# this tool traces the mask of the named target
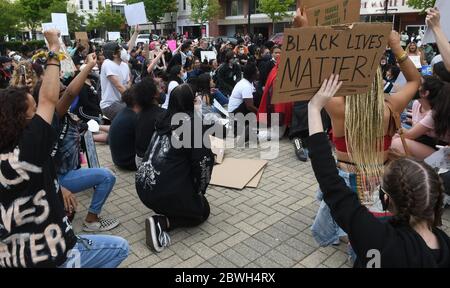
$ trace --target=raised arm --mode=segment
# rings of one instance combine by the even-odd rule
[[[134,32],[128,43],[128,53],[130,54],[136,43],[136,40],[138,36],[140,31],[139,26],[140,25],[136,25],[135,28]]]
[[[406,79],[407,83],[396,93],[391,96],[391,101],[394,110],[400,113],[406,108],[408,104],[413,98],[418,90],[420,86],[421,77],[417,69],[406,53],[403,49],[400,44],[400,36],[396,31],[392,31],[389,40],[389,45],[396,58],[400,65],[400,68],[404,75]]]
[[[435,36],[436,42],[440,52],[442,56],[443,61],[447,70],[450,71],[450,45],[449,41],[443,31],[441,27],[440,20],[440,13],[438,8],[432,8],[428,13],[426,20],[427,25],[431,28]]]
[[[53,119],[55,108],[57,104],[59,98],[60,84],[59,80],[60,68],[60,62],[56,59],[52,58],[47,60],[47,65],[41,87],[39,93],[39,101],[36,114],[40,116],[45,121],[49,124],[51,124]],[[51,29],[43,33],[46,39],[47,39],[49,52],[50,51],[57,53],[60,51],[59,31]]]
[[[86,68],[81,71],[72,81],[67,87],[62,97],[58,102],[56,107],[56,111],[61,119],[67,112],[67,111],[74,100],[79,94],[89,74],[92,70],[96,63],[96,54],[92,53],[87,56]]]
[[[159,62],[159,61],[166,51],[165,48],[164,49],[160,51],[156,57],[157,58],[154,58],[148,66],[147,68],[147,72],[150,73],[152,72],[154,68]]]

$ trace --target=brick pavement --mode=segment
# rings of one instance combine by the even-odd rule
[[[281,140],[280,145],[280,154],[278,158],[269,162],[258,188],[247,188],[240,191],[213,186],[208,187],[207,195],[211,208],[211,214],[207,222],[198,227],[190,229],[181,229],[171,232],[172,246],[157,255],[145,246],[144,220],[153,213],[141,203],[135,191],[134,180],[134,173],[119,170],[112,164],[108,146],[96,145],[101,164],[115,171],[117,179],[116,184],[104,207],[102,215],[116,217],[120,220],[121,225],[109,233],[120,236],[128,240],[130,245],[130,255],[121,267],[248,267],[297,267],[301,268],[324,267],[350,267],[346,254],[347,245],[319,248],[312,237],[310,229],[318,204],[315,200],[315,194],[318,186],[313,174],[310,163],[302,163],[296,159],[292,145],[288,140]],[[81,226],[91,199],[92,191],[87,191],[76,195],[79,202],[79,208],[73,224],[75,231],[82,233]],[[258,159],[260,150],[256,149],[247,150],[233,149],[227,151],[226,156]],[[444,216],[444,230],[450,234],[450,209],[446,209]]]

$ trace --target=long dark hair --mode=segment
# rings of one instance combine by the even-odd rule
[[[433,101],[437,96],[441,90],[444,84],[440,79],[434,76],[424,76],[423,79],[422,89],[429,92],[429,94],[426,99],[427,100],[431,103],[433,102]]]
[[[2,90],[0,88],[0,152],[4,152],[12,150],[17,145],[21,135],[27,124],[26,117],[26,113],[28,109],[27,95],[28,93],[26,88],[18,88],[12,87]]]
[[[149,77],[144,77],[141,82],[137,83],[134,87],[135,99],[136,102],[142,109],[146,109],[154,105],[155,105],[154,100],[157,95],[158,91],[157,87],[154,80],[153,79]]]
[[[383,188],[393,201],[392,206],[394,214],[393,223],[403,225],[411,225],[420,221],[426,221],[431,228],[441,225],[441,221],[443,201],[443,194],[444,188],[441,180],[439,176],[430,166],[423,162],[416,161],[409,158],[402,158],[392,162],[387,167],[383,179]]]
[[[183,80],[179,77],[179,73],[180,74],[182,69],[181,65],[176,65],[171,68],[169,72],[169,76],[168,83],[175,81],[180,84],[183,84]]]
[[[430,101],[430,105],[433,111],[433,121],[434,119],[435,132],[437,136],[445,139],[450,132],[450,83],[445,83],[440,90],[436,97]]]
[[[171,93],[169,101],[168,108],[161,118],[157,120],[156,127],[158,131],[159,129],[162,133],[166,133],[179,127],[181,125],[172,125],[171,122],[173,116],[178,113],[183,113],[187,115],[191,120],[194,116],[194,106],[195,94],[193,88],[188,84],[181,84],[175,88]]]

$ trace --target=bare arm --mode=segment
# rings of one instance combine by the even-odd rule
[[[81,71],[72,81],[65,90],[63,95],[56,105],[56,111],[61,119],[67,112],[67,111],[74,100],[79,94],[89,74],[92,70],[96,63],[96,55],[97,54],[93,53],[89,55],[88,54],[86,68]]]
[[[156,57],[156,59],[155,57],[149,65],[148,64],[147,71],[149,73],[151,73],[156,65],[164,54],[166,52],[163,50],[161,50]]]
[[[420,86],[421,77],[415,66],[412,61],[408,58],[400,64],[400,68],[406,78],[407,82],[401,90],[391,96],[391,101],[394,110],[398,112],[402,112],[413,98]],[[397,58],[402,56],[405,52],[400,45],[400,38],[398,33],[392,30],[389,40],[389,44],[394,54]]]
[[[413,126],[413,128],[404,133],[405,138],[414,140],[424,135],[428,132],[432,130],[419,123],[417,123],[417,124]]]
[[[139,29],[139,25],[136,25],[135,28],[135,30],[129,42],[128,43],[128,53],[131,53],[131,51],[134,47],[136,43],[136,40],[138,36],[140,30]]]
[[[426,20],[426,22],[431,29],[434,33],[437,45],[442,56],[443,61],[447,70],[450,71],[450,45],[449,41],[443,31],[441,27],[440,20],[440,11],[436,8],[432,8],[428,13]]]
[[[107,77],[108,79],[118,91],[122,94],[126,91],[127,87],[126,87],[123,85],[122,84],[117,76],[113,75],[111,75]]]
[[[258,112],[258,108],[254,105],[254,103],[253,99],[244,99],[245,104],[247,109],[252,112],[255,113],[257,113]]]
[[[49,124],[51,124],[53,119],[55,108],[58,101],[59,95],[60,85],[59,78],[60,70],[58,67],[60,64],[58,60],[52,59],[48,59],[47,63],[47,67],[45,71],[44,77],[41,88],[39,92],[39,101],[36,114]],[[44,35],[47,40],[49,47],[49,51],[59,52],[60,48],[59,37],[59,31],[51,29],[45,32]]]

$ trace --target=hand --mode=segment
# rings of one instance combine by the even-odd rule
[[[60,34],[59,30],[53,29],[51,29],[44,32],[44,36],[46,39],[48,43],[49,47],[48,47],[50,51],[57,52],[61,51],[60,50],[60,44],[59,40]]]
[[[90,66],[91,66],[92,69],[97,63],[96,64],[97,58],[97,57],[95,53],[93,53],[89,54],[86,58],[86,64]]]
[[[137,25],[133,28],[135,29],[134,32],[135,34],[139,34],[140,30],[140,29],[139,25]]]
[[[332,97],[334,97],[341,87],[343,83],[343,81],[339,82],[339,75],[331,75],[330,79],[325,79],[320,89],[311,100],[309,104],[311,106],[310,107],[318,109],[318,111],[322,110],[323,108]]]
[[[426,19],[426,22],[427,24],[431,29],[440,28],[440,12],[437,7],[435,8],[431,8],[430,11],[428,11]]]
[[[61,187],[63,198],[65,210],[70,213],[72,213],[76,211],[77,207],[77,201],[74,194],[65,188],[63,187]]]
[[[303,6],[302,8],[298,8],[294,17],[293,22],[293,27],[296,28],[307,27],[309,26],[309,22],[307,17],[305,8]]]
[[[402,49],[400,42],[400,37],[399,33],[395,31],[391,31],[391,33],[388,40],[388,44],[389,46],[393,51],[395,53],[399,50],[397,49]]]
[[[28,90],[28,91],[31,95],[33,92],[33,81],[32,79],[28,79],[27,77],[26,82],[26,86]]]

